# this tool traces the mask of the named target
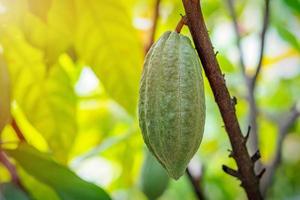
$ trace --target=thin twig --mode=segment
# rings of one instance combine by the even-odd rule
[[[283,142],[288,133],[289,128],[294,124],[300,115],[300,109],[298,108],[296,103],[290,110],[290,111],[287,115],[286,119],[282,120],[282,122],[279,126],[278,133],[277,144],[275,152],[275,155],[272,161],[268,167],[267,165],[267,171],[265,175],[262,179],[261,188],[262,194],[265,196],[269,187],[271,186],[276,170],[280,164],[281,162],[282,150]]]
[[[159,9],[161,0],[156,0],[154,9],[153,20],[152,19],[153,24],[150,32],[150,39],[146,48],[146,51],[144,52],[148,52],[148,51],[154,42],[156,30],[157,28],[157,24],[159,17]]]
[[[191,184],[192,184],[194,191],[198,199],[199,200],[204,200],[206,199],[203,191],[201,187],[201,180],[197,179],[194,177],[193,176],[189,170],[189,168],[187,168],[186,171],[187,174]]]
[[[265,43],[266,33],[269,23],[270,13],[270,0],[265,0],[265,10],[264,15],[263,26],[261,34],[260,52],[259,59],[256,69],[255,74],[254,74],[252,79],[251,80],[251,86],[253,90],[254,90],[256,83],[257,78],[260,72],[262,65],[262,63],[264,52]]]
[[[248,114],[249,123],[251,127],[251,136],[249,144],[250,152],[253,152],[257,150],[258,142],[258,133],[257,122],[256,118],[258,113],[254,95],[254,91],[252,89],[250,81],[251,77],[250,77],[246,74],[246,70],[243,53],[241,43],[241,37],[238,26],[238,21],[234,7],[234,5],[233,0],[227,0],[227,2],[229,10],[233,23],[235,33],[236,37],[236,43],[239,53],[239,58],[240,66],[245,83],[247,87],[247,98],[249,105],[249,116]]]
[[[234,157],[237,164],[240,177],[241,185],[245,190],[249,199],[262,199],[259,189],[259,177],[257,177],[254,171],[254,165],[248,152],[244,142],[244,138],[239,125],[235,111],[234,105],[232,103],[230,95],[225,83],[225,81],[215,56],[215,53],[209,37],[200,6],[199,0],[182,0],[188,20],[188,25],[199,56],[203,66],[206,75],[208,79],[214,95],[216,103],[217,103],[225,125],[226,130],[230,140]]]
[[[13,117],[11,124],[17,136],[21,142],[26,142],[26,140],[23,133],[22,132],[19,127],[15,119]]]
[[[1,150],[1,149],[0,147],[0,161],[3,165],[4,166],[6,167],[9,172],[11,176],[12,181],[14,184],[22,189],[23,189],[23,187],[21,183],[15,167],[8,159],[7,155]]]
[[[186,16],[182,16],[181,20],[179,21],[175,29],[176,32],[179,33],[180,33],[182,28],[183,28],[183,26],[187,24],[187,17]]]
[[[243,76],[247,77],[246,76],[246,72],[245,67],[246,69],[244,62],[244,58],[241,43],[241,37],[238,26],[238,22],[236,14],[234,7],[233,0],[227,0],[228,5],[230,14],[232,18],[234,29],[236,36],[236,44],[238,48],[239,54],[239,59],[240,65],[242,72]]]
[[[247,99],[249,104],[249,113],[248,117],[251,128],[251,135],[249,145],[250,152],[255,152],[258,148],[258,131],[257,120],[258,110],[255,98],[255,94],[254,89],[257,78],[261,69],[264,50],[265,44],[266,33],[269,22],[270,8],[270,0],[265,0],[264,18],[261,36],[260,51],[259,60],[257,66],[256,71],[253,77],[248,76],[245,71],[245,66],[242,48],[241,43],[241,36],[238,27],[238,23],[236,13],[234,7],[233,0],[227,0],[228,5],[230,14],[232,18],[234,29],[236,36],[236,44],[238,48],[240,57],[240,65],[245,82],[247,87],[248,97]]]

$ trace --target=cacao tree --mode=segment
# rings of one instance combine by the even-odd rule
[[[111,199],[122,200],[243,199],[295,199],[299,197],[300,185],[298,171],[300,163],[299,151],[300,143],[300,79],[299,2],[295,0],[260,1],[208,0],[42,0],[0,0],[0,200],[52,200]]]

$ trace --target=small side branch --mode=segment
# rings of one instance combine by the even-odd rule
[[[261,34],[260,52],[259,59],[256,69],[255,74],[254,74],[252,79],[251,80],[251,86],[253,90],[254,90],[257,78],[261,70],[263,57],[265,46],[266,32],[269,24],[270,12],[270,0],[265,0],[265,10],[264,15],[263,26]]]
[[[187,167],[186,172],[191,183],[193,187],[195,193],[198,199],[199,200],[204,200],[206,199],[203,191],[201,187],[200,181],[199,179],[195,179],[190,172],[188,168]]]
[[[156,30],[157,28],[157,24],[159,17],[159,9],[161,0],[156,0],[154,8],[153,21],[152,19],[153,24],[150,32],[150,39],[146,48],[145,52],[149,52],[148,51],[154,42]]]
[[[9,160],[6,154],[0,149],[0,161],[3,165],[9,172],[11,176],[12,181],[14,184],[22,189],[23,189],[23,187],[21,183],[15,167]]]
[[[238,26],[238,22],[236,14],[234,7],[233,0],[227,0],[227,2],[229,9],[230,14],[232,19],[235,32],[236,36],[236,44],[238,48],[239,54],[239,60],[242,73],[244,76],[245,77],[246,77],[246,73],[243,54],[241,43],[241,37]]]
[[[23,133],[22,132],[19,127],[15,119],[13,117],[11,124],[17,136],[21,142],[26,142],[26,140]]]
[[[269,187],[271,186],[276,170],[280,164],[281,162],[282,150],[283,142],[285,138],[288,133],[289,128],[293,125],[300,116],[300,110],[299,105],[295,104],[290,110],[285,120],[283,120],[279,127],[277,142],[276,150],[275,151],[275,155],[271,163],[267,167],[267,171],[265,175],[262,179],[261,188],[262,194],[265,196]]]
[[[222,167],[223,171],[229,175],[230,175],[238,179],[242,178],[241,177],[238,171],[231,168],[225,165],[222,165]]]
[[[184,25],[187,25],[187,17],[186,16],[182,16],[181,20],[180,20],[175,29],[176,32],[179,33],[180,33],[182,28],[183,28]]]

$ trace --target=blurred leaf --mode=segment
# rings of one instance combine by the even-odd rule
[[[265,161],[266,163],[272,159],[276,145],[276,140],[278,136],[275,124],[270,121],[269,121],[262,117],[258,118],[258,119],[260,123],[259,126],[259,132],[264,134],[260,134],[259,137],[260,144],[259,144],[262,157],[262,161]]]
[[[269,112],[273,112],[278,118],[282,117],[277,113],[284,112],[288,109],[299,99],[300,95],[300,86],[299,88],[300,80],[300,73],[299,75],[291,79],[285,79],[266,82],[264,84],[264,88],[260,87],[259,89],[262,96],[256,95],[260,97],[258,98],[257,99],[260,105],[264,108],[269,110]]]
[[[75,26],[74,19],[74,7],[73,0],[48,0],[44,1],[34,0],[29,0],[29,8],[35,9],[33,14],[29,12],[24,15],[24,19],[22,25],[22,31],[24,31],[25,38],[27,39],[30,44],[43,50],[44,54],[44,61],[48,68],[49,67],[54,64],[57,60],[60,54],[67,50],[71,44],[73,39],[73,31]],[[47,20],[47,23],[44,21]],[[46,16],[39,16],[44,15]]]
[[[142,51],[141,46],[136,37],[136,34],[132,26],[130,17],[126,12],[126,10],[119,1],[111,1],[105,0],[101,1],[93,0],[76,0],[76,6],[79,10],[80,14],[80,18],[78,20],[75,43],[75,48],[80,58],[84,60],[87,64],[91,66],[102,83],[108,94],[129,111],[130,113],[135,115],[137,105],[138,87],[140,73],[142,65]]]
[[[125,133],[133,120],[120,106],[110,99],[106,97],[96,97],[91,99],[80,99],[79,106],[78,115],[78,119],[79,131],[72,151],[72,155],[79,155],[89,150],[93,147],[97,146],[103,142],[110,139],[109,137],[116,134],[121,135],[124,131]]]
[[[10,116],[11,115],[10,112],[10,83],[8,70],[5,62],[0,52],[0,92],[1,90],[0,99],[0,135],[2,131],[2,130],[7,123],[9,122]]]
[[[5,49],[4,54],[8,64],[11,76],[13,87],[13,92],[14,98],[32,125],[44,136],[55,155],[60,161],[65,162],[68,156],[68,152],[72,146],[77,130],[76,123],[76,96],[70,79],[59,63],[49,69],[47,75],[45,65],[43,61],[43,55],[42,51],[28,44],[21,31],[16,26],[9,26],[1,32],[0,39]]]
[[[217,59],[222,69],[222,71],[227,72],[225,73],[230,73],[234,72],[236,68],[234,66],[228,58],[222,54],[218,54],[217,57]]]
[[[94,199],[109,200],[110,198],[106,192],[102,189],[93,184],[87,182],[79,178],[75,173],[71,171],[67,168],[53,161],[49,156],[38,151],[32,147],[26,144],[21,144],[17,149],[13,150],[5,150],[8,154],[17,160],[24,170],[33,176],[38,180],[48,185],[54,189],[62,199],[66,200],[85,199],[93,200]]]
[[[4,184],[0,184],[0,199],[7,200],[27,200],[31,199],[26,195],[28,194],[25,193],[17,187],[12,183],[2,183]]]
[[[288,6],[288,7],[299,15],[300,13],[300,1],[298,0],[283,0],[281,1],[285,3],[284,4]]]
[[[47,15],[49,10],[51,6],[52,0],[42,0],[44,1],[36,0],[28,0],[29,10],[34,14],[40,18],[44,21],[46,22],[47,20]]]
[[[72,147],[77,132],[76,111],[77,100],[68,76],[64,70],[59,65],[52,68],[48,78],[37,88],[38,92],[36,93],[28,94],[25,104],[22,107],[27,115],[29,120],[37,130],[41,132],[46,139],[50,147],[58,159],[63,162],[68,158],[68,153]]]
[[[287,26],[286,26],[282,23],[276,23],[276,25],[275,26],[278,32],[278,33],[282,38],[283,39],[293,47],[300,52],[300,41],[296,35],[289,30],[288,30]]]
[[[34,200],[60,200],[60,199],[57,193],[49,186],[44,183],[43,183],[36,179],[32,176],[28,174],[25,170],[20,167],[18,167],[18,174],[20,177],[22,184],[26,189],[26,190]]]

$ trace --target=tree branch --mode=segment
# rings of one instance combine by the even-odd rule
[[[233,151],[233,155],[238,167],[238,171],[240,175],[241,185],[245,190],[249,199],[262,199],[259,189],[259,180],[254,171],[254,165],[248,153],[235,111],[234,105],[232,103],[230,95],[225,83],[225,81],[214,53],[212,44],[211,44],[202,13],[199,0],[182,0],[188,20],[188,25],[201,61],[206,75],[208,79],[214,95],[216,103],[217,103],[227,131]]]
[[[159,9],[161,0],[156,0],[154,9],[153,20],[152,19],[153,24],[151,30],[150,39],[146,48],[145,52],[149,52],[148,51],[154,42],[155,34],[158,20],[159,16]]]
[[[182,16],[181,20],[180,20],[175,29],[176,32],[179,33],[180,33],[183,26],[187,24],[187,17],[186,16]]]
[[[197,179],[194,177],[193,176],[189,170],[189,167],[188,169],[187,167],[186,172],[191,183],[193,187],[194,191],[196,195],[199,200],[204,200],[206,199],[203,191],[201,187],[201,180],[199,179]]]
[[[282,150],[283,142],[288,133],[289,128],[295,123],[298,117],[300,117],[300,111],[299,106],[297,109],[297,104],[295,104],[290,110],[290,111],[287,115],[286,120],[285,118],[279,126],[278,134],[277,143],[275,154],[275,155],[271,163],[267,167],[267,171],[265,175],[262,179],[261,188],[262,194],[265,196],[269,187],[271,186],[276,170],[280,164],[281,162]]]
[[[228,3],[229,10],[233,23],[234,29],[236,36],[236,45],[238,48],[239,54],[239,58],[240,66],[243,76],[247,79],[244,61],[243,53],[241,43],[241,36],[239,31],[237,18],[234,7],[233,0],[227,0],[227,5]]]
[[[26,142],[26,140],[16,121],[13,117],[11,124],[17,136],[21,142]]]
[[[9,172],[11,176],[11,179],[14,184],[22,189],[23,189],[23,185],[21,183],[15,167],[8,159],[7,155],[3,152],[1,148],[0,149],[0,162],[6,167]]]
[[[257,78],[260,72],[262,66],[262,62],[263,58],[265,44],[266,32],[268,27],[270,15],[270,0],[265,0],[265,10],[264,15],[263,26],[261,34],[260,52],[259,59],[256,69],[255,73],[252,78],[251,80],[251,84],[252,90],[254,90]]]

